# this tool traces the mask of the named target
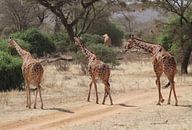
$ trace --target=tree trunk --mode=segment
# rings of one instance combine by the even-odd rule
[[[191,53],[192,49],[190,47],[183,50],[183,55],[181,63],[181,73],[184,74],[188,74],[188,69],[187,71],[188,66]]]

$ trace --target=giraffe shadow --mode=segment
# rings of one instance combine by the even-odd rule
[[[121,104],[116,104],[123,107],[136,107],[138,106],[124,104],[125,103],[119,103]]]
[[[75,113],[72,111],[67,109],[59,108],[45,108],[42,110],[51,110],[63,112],[68,113]]]
[[[177,106],[184,107],[192,108],[192,105],[179,105]]]

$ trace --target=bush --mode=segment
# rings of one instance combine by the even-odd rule
[[[8,43],[7,40],[0,40],[0,51],[9,52],[14,55],[18,55],[18,54],[15,48],[13,47],[9,48],[11,47],[8,47]],[[20,39],[15,39],[16,41],[21,47],[22,48],[26,50],[31,51],[30,48],[31,50],[31,45],[28,43]]]
[[[23,81],[23,79],[21,69],[22,61],[18,58],[12,56],[5,52],[0,51],[0,85],[1,83],[0,91],[5,91],[13,89],[20,89],[22,88],[21,84]]]
[[[51,39],[45,34],[41,33],[41,32],[34,28],[30,29],[29,29],[23,32],[20,32],[13,34],[14,37],[20,39],[24,40],[24,41],[29,43],[30,45],[31,43],[31,51],[32,53],[36,53],[39,56],[43,56],[44,53],[50,53],[55,51],[55,46]]]
[[[78,51],[77,50],[76,46],[72,43],[71,42],[67,33],[63,32],[64,33],[57,33],[53,35],[51,39],[52,39],[52,40],[55,44],[57,51],[62,52],[76,51],[74,52]]]
[[[81,35],[82,39],[86,45],[95,44],[103,44],[103,39],[100,35],[94,34],[90,34],[86,33]]]
[[[115,46],[121,46],[122,41],[121,41],[123,37],[124,33],[114,24],[107,20],[105,20],[98,22],[98,23],[90,28],[89,32],[92,34],[102,35],[106,33],[108,34],[112,41],[112,45]],[[102,42],[103,44],[103,41]]]
[[[168,51],[175,56],[178,61],[179,59],[181,50],[180,37],[181,36],[176,35],[174,35],[178,33],[177,31],[181,30],[180,25],[179,27],[180,22],[178,17],[174,17],[170,19],[169,23],[165,26],[163,31],[161,35],[157,39],[160,44]]]
[[[98,45],[89,46],[91,50],[95,53],[97,57],[106,63],[109,63],[113,66],[118,65],[117,58],[117,52],[112,48],[106,47],[106,46],[102,44],[98,44]]]
[[[51,39],[52,39],[52,40],[55,44],[57,51],[58,52],[77,52],[78,50],[78,49],[74,43],[71,43],[70,39],[69,38],[67,33],[63,32],[64,33],[57,33],[53,35]],[[101,36],[94,34],[95,35],[84,33],[86,34],[82,34],[81,37],[82,38],[86,45],[90,45],[91,43],[91,45],[98,44],[103,44],[103,40]]]
[[[91,52],[92,51],[95,55],[96,53],[97,58],[103,61],[103,62],[111,64],[113,66],[115,66],[119,64],[117,60],[117,52],[112,48],[106,47],[105,45],[101,44],[95,44],[93,45],[89,45],[88,48]],[[76,61],[81,64],[82,70],[84,73],[87,68],[85,70],[85,67],[87,67],[87,59],[84,54],[83,54],[81,50],[79,50],[76,54],[75,52],[75,56],[74,56]]]
[[[0,51],[2,51],[7,52],[8,50],[8,42],[5,40],[0,40]]]

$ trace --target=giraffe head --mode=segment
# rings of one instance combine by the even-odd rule
[[[130,49],[134,47],[134,35],[131,34],[129,37],[129,40],[128,38],[127,42],[125,46],[125,49]]]
[[[12,41],[14,41],[12,37],[11,36],[8,40],[8,47],[13,47],[14,46],[14,42]]]
[[[109,34],[104,34],[103,37],[104,38],[110,37],[107,35]]]
[[[79,45],[81,45],[81,41],[80,38],[76,37],[74,37],[74,41],[75,45],[81,46]]]

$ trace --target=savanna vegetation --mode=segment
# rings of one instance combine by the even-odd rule
[[[188,66],[192,49],[191,46],[192,39],[191,38],[192,23],[191,10],[191,1],[185,0],[180,0],[182,2],[165,0],[161,1],[152,1],[145,0],[140,3],[128,4],[124,1],[97,1],[99,0],[86,1],[82,0],[77,2],[73,1],[66,1],[34,0],[14,0],[16,1],[8,0],[1,0],[0,31],[1,31],[0,50],[4,55],[8,55],[10,61],[12,59],[19,60],[18,55],[14,48],[8,48],[6,40],[9,36],[13,36],[20,45],[34,55],[40,58],[48,54],[51,55],[55,53],[69,54],[73,56],[74,62],[82,65],[83,69],[86,64],[85,58],[81,52],[73,43],[73,36],[80,36],[88,48],[96,54],[101,59],[105,62],[110,64],[113,66],[119,64],[117,58],[118,54],[117,47],[121,47],[123,38],[127,38],[129,34],[133,33],[137,36],[147,40],[160,43],[165,49],[169,51],[178,59],[178,63],[181,63],[181,73],[188,73]],[[144,23],[143,28],[139,28],[139,24],[135,22],[135,16],[130,14],[136,11],[141,12],[150,9],[157,11],[164,19],[155,20],[149,24]],[[106,47],[103,43],[103,39],[102,34],[108,33],[112,40],[113,47],[111,48]],[[11,65],[17,62],[10,62]],[[9,65],[9,61],[5,63]],[[165,12],[168,12],[166,16]],[[3,74],[1,80],[4,76]]]

